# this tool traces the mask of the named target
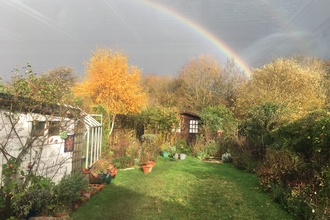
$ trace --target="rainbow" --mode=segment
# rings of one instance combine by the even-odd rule
[[[219,49],[226,55],[230,58],[234,58],[236,64],[244,73],[250,80],[251,76],[251,70],[249,66],[230,48],[213,34],[211,32],[200,25],[192,21],[188,18],[169,8],[161,4],[154,1],[148,0],[138,0],[138,2],[153,8],[161,12],[174,18],[194,30],[198,33],[203,37],[209,41]]]

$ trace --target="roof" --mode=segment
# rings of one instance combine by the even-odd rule
[[[196,118],[199,120],[202,118],[198,115],[194,113],[186,112],[181,112],[180,115],[183,115]]]
[[[17,111],[36,113],[43,114],[48,114],[48,115],[52,114],[57,115],[61,115],[66,114],[65,117],[73,118],[73,117],[81,112],[81,110],[72,106],[63,104],[55,104],[43,103],[29,98],[21,97],[16,96],[4,93],[0,93],[0,108],[6,109],[10,109]]]

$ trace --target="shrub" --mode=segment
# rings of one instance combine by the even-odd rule
[[[237,127],[237,121],[234,117],[232,112],[227,108],[223,106],[219,106],[215,107],[207,106],[209,107],[204,108],[200,115],[201,116],[201,120],[202,126],[204,130],[206,141],[213,140],[215,140],[218,136],[218,131],[221,130],[223,131],[221,138],[222,140],[231,139],[232,139],[238,135],[236,135]]]
[[[181,139],[177,141],[174,146],[175,146],[176,150],[177,153],[190,154],[191,154],[192,151],[190,146],[189,146],[185,140]]]
[[[88,180],[79,171],[79,173],[72,175],[65,174],[62,178],[60,182],[54,187],[54,190],[55,202],[57,206],[64,205],[66,205],[70,207],[73,203],[81,198],[81,194],[80,191],[88,188]]]
[[[267,149],[265,159],[262,163],[260,163],[256,170],[258,175],[260,184],[267,190],[271,190],[272,184],[278,185],[285,185],[298,180],[303,182],[303,169],[304,165],[298,156],[292,155],[287,151],[283,150],[277,151],[278,150],[273,150]]]
[[[249,115],[248,119],[241,122],[240,127],[240,132],[248,138],[249,142],[256,146],[261,146],[266,147],[271,145],[274,139],[271,134],[274,130],[284,123],[283,114],[284,108],[276,104],[272,103],[262,103],[264,104],[251,108],[249,111]]]
[[[240,169],[246,170],[250,172],[255,172],[255,170],[258,164],[264,157],[264,152],[265,148],[263,146],[257,145],[252,144],[254,143],[249,143],[245,137],[241,137],[240,139],[234,141],[233,140],[229,149],[233,156],[237,157],[237,158],[233,163],[234,166]]]

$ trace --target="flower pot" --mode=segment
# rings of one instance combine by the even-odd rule
[[[79,208],[79,204],[80,203],[76,202],[73,204],[75,210],[77,210]]]
[[[180,156],[180,160],[184,160],[186,158],[186,154],[182,154],[181,152]]]
[[[142,165],[143,172],[146,174],[150,172],[151,172],[152,167],[148,165]]]
[[[151,167],[150,168],[149,172],[151,172],[153,168],[156,164],[156,162],[152,161],[148,161],[143,164],[144,165]]]
[[[173,157],[173,158],[177,160],[178,158],[179,160],[179,154],[177,153],[175,153]]]
[[[83,204],[87,202],[89,198],[85,197],[82,197],[80,201],[82,205]]]
[[[102,187],[101,184],[89,184],[89,187],[93,190],[91,191],[96,191],[94,194],[95,194],[99,191],[103,189],[103,185]],[[93,194],[93,192],[91,193]]]
[[[162,154],[164,158],[168,158],[169,154],[169,152],[167,151],[163,151]]]

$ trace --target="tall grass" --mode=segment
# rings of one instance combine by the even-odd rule
[[[76,219],[147,219],[282,219],[294,219],[278,205],[272,201],[272,198],[259,187],[258,179],[255,175],[235,169],[231,164],[215,164],[202,162],[197,159],[188,156],[186,160],[173,161],[167,158],[159,158],[156,165],[151,173],[145,174],[139,169],[129,170],[120,170],[115,179],[100,192],[94,196],[85,204],[78,209],[72,216]]]

